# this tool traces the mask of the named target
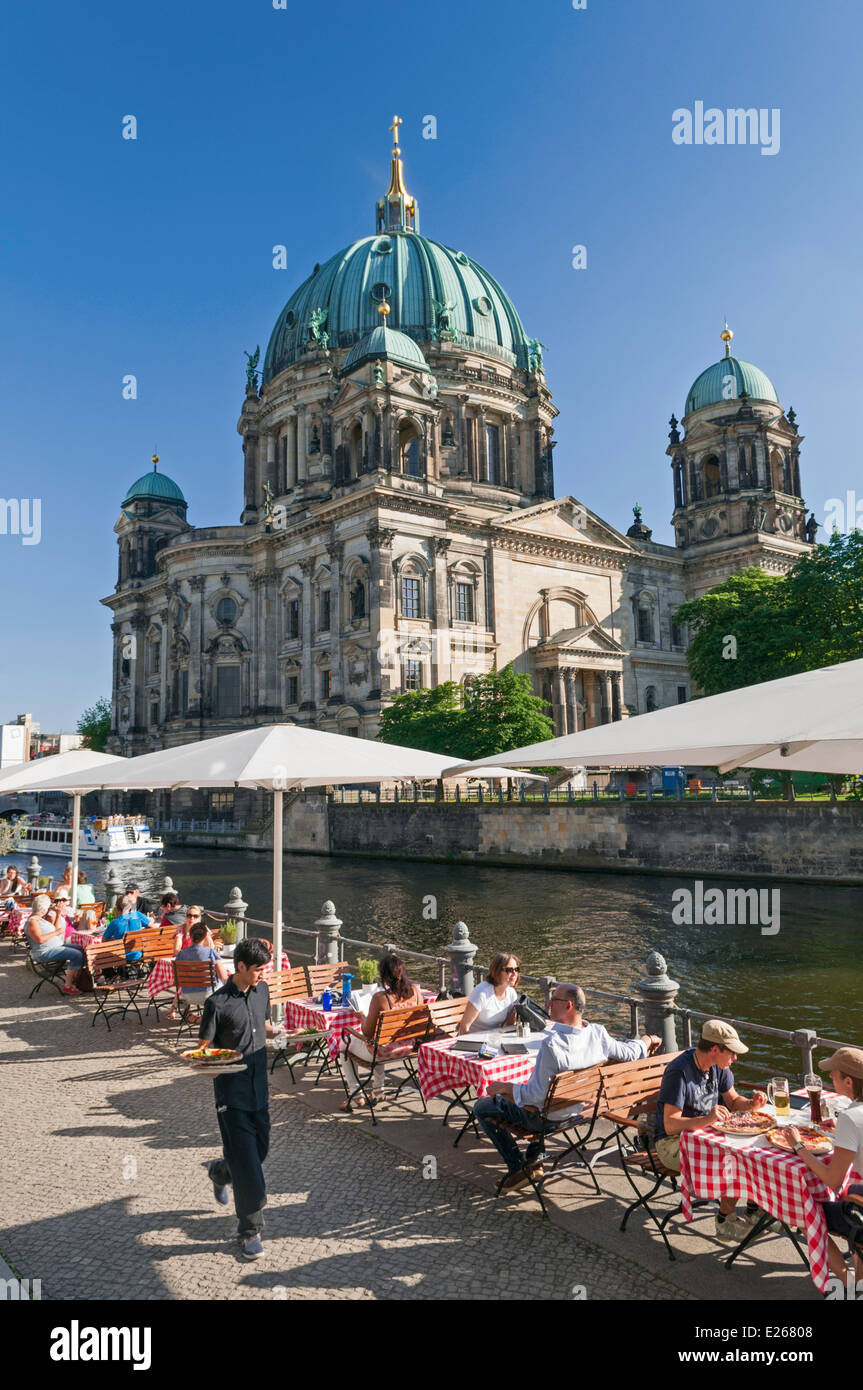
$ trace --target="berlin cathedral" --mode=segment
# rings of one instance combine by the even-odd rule
[[[731,331],[723,332],[724,356],[698,375],[668,436],[675,544],[656,543],[638,508],[625,535],[573,497],[554,497],[554,407],[540,341],[529,336],[502,285],[467,253],[421,235],[418,202],[406,189],[396,118],[388,189],[375,208],[375,230],[316,266],[275,320],[261,371],[252,354],[238,426],[244,458],[242,511],[238,523],[200,529],[189,523],[182,489],[154,465],[127,490],[117,525],[119,570],[115,593],[103,600],[114,616],[111,751],[131,755],[264,723],[288,721],[347,735],[374,738],[382,709],[398,694],[452,680],[461,683],[509,663],[531,675],[560,735],[689,699],[685,630],[675,620],[677,607],[750,565],[775,574],[789,569],[814,541],[814,518],[807,525],[799,471],[800,432],[764,371],[731,355]]]

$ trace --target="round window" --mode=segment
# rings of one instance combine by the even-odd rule
[[[473,300],[473,304],[478,313],[485,315],[491,315],[493,306],[489,298],[484,295]]]
[[[391,298],[391,288],[389,284],[385,282],[378,282],[373,287],[371,291],[371,296],[375,302],[380,303],[387,301]]]
[[[216,610],[216,619],[221,624],[229,625],[233,623],[237,615],[237,603],[231,598],[226,598],[219,600]]]
[[[380,237],[375,242],[372,248],[374,253],[382,255],[388,254],[392,252],[392,241],[387,237]]]
[[[455,258],[458,263],[462,265],[469,265],[470,263],[468,256],[464,252],[460,251],[455,253]]]

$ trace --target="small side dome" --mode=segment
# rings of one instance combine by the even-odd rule
[[[129,503],[140,500],[162,500],[187,506],[186,500],[179,486],[167,475],[158,473],[158,456],[153,455],[153,470],[137,479],[128,489],[121,506],[126,507]]]
[[[745,393],[750,400],[767,402],[773,405],[779,405],[778,396],[772,383],[765,373],[755,366],[731,355],[731,344],[734,334],[726,323],[720,336],[725,345],[725,356],[718,362],[711,365],[696,378],[687,396],[684,416],[705,406],[726,403],[736,400]]]
[[[401,332],[380,325],[352,347],[347,356],[341,374],[347,376],[369,361],[386,360],[416,372],[430,374],[430,368],[422,351],[414,340]]]

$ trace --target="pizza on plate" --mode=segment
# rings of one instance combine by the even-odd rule
[[[833,1142],[813,1127],[804,1125],[795,1126],[800,1134],[800,1141],[807,1150],[814,1154],[827,1154],[833,1150]],[[791,1151],[793,1146],[787,1127],[771,1129],[767,1134],[767,1138],[774,1146],[787,1152]]]
[[[716,1124],[714,1127],[725,1133],[741,1136],[761,1134],[774,1127],[775,1121],[773,1116],[764,1111],[738,1112],[731,1114],[726,1121]]]

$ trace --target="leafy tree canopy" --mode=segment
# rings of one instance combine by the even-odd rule
[[[829,541],[802,558],[788,574],[773,578],[759,569],[750,569],[731,576],[721,585],[677,610],[676,621],[689,624],[695,631],[688,653],[689,672],[702,693],[710,695],[845,661],[863,657],[863,533],[855,531],[844,537],[835,531]]]
[[[465,690],[455,682],[398,696],[382,716],[379,737],[381,741],[472,760],[504,752],[508,749],[546,740],[553,735],[552,722],[545,713],[546,702],[534,695],[530,675],[516,673],[510,665],[502,670],[479,677]]]
[[[105,751],[111,728],[111,705],[109,699],[102,697],[94,705],[86,709],[78,720],[76,731],[83,736],[83,746],[94,751]]]

